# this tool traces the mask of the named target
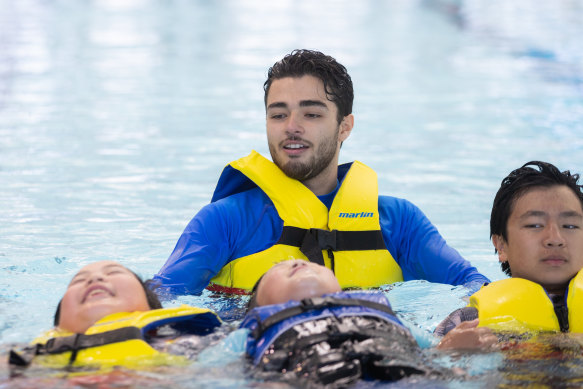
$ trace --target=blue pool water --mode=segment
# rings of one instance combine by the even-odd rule
[[[164,263],[186,223],[208,201],[223,165],[255,149],[267,156],[262,86],[268,66],[295,48],[313,48],[334,56],[348,68],[355,85],[355,129],[341,151],[341,161],[361,160],[378,171],[380,192],[410,199],[425,212],[448,241],[492,280],[503,278],[488,237],[489,208],[500,181],[509,171],[532,159],[548,160],[563,169],[583,171],[583,1],[488,0],[298,1],[113,0],[0,0],[0,345],[3,354],[11,344],[26,342],[51,325],[54,309],[72,275],[83,265],[99,259],[116,259],[148,278]],[[411,281],[386,290],[397,310],[427,334],[450,311],[463,305],[464,289]],[[582,377],[582,361],[553,361],[547,366],[515,366],[497,354],[452,357],[448,363],[466,368],[474,375],[448,384],[479,387],[509,382],[505,368],[540,374],[531,381],[546,384],[545,377]],[[224,366],[202,367],[196,364],[175,378],[183,387],[251,385],[242,362],[235,362],[230,380],[222,372]],[[205,305],[229,313],[236,301],[206,295],[169,302]],[[140,385],[164,386],[167,377],[160,373],[149,381],[137,380]],[[0,385],[10,385],[5,368],[0,367]],[[423,380],[400,385],[434,385]]]

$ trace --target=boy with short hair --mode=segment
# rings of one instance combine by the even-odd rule
[[[471,296],[469,306],[453,312],[435,330],[436,334],[443,335],[463,321],[480,320],[480,325],[500,330],[522,331],[542,331],[583,332],[581,302],[583,298],[583,274],[578,275],[583,266],[583,186],[578,184],[579,175],[566,171],[562,172],[549,162],[532,161],[513,171],[503,180],[494,200],[490,222],[491,230],[490,234],[503,271],[513,278],[493,282]]]

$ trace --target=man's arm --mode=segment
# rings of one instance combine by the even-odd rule
[[[275,208],[267,196],[257,188],[228,197],[207,205],[192,219],[180,237],[172,253],[162,268],[153,278],[155,285],[172,294],[200,294],[210,281],[229,261],[261,251],[274,244],[281,234],[283,222],[279,217]]]
[[[438,231],[421,210],[407,200],[386,196],[379,196],[379,208],[381,228],[387,248],[400,266],[405,280],[422,279],[432,282],[456,285],[469,285],[476,289],[482,284],[490,281],[456,251],[448,245]]]
[[[228,262],[231,251],[228,239],[228,226],[219,209],[213,204],[209,204],[199,211],[189,223],[180,237],[172,253],[157,274],[153,277],[154,285],[160,288],[163,293],[168,292],[172,294],[199,294],[208,284],[211,278],[218,273],[223,266]]]

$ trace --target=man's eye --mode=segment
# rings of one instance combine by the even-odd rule
[[[313,113],[309,113],[305,115],[306,117],[311,118],[317,118],[322,117],[320,116],[322,115]]]
[[[85,278],[76,278],[71,281],[70,285],[81,283],[85,281]]]
[[[273,119],[277,120],[285,118],[285,115],[283,114],[274,114],[270,115],[270,118]]]
[[[569,224],[568,225],[564,225],[563,228],[570,229],[577,229],[581,228],[577,225],[573,225]]]

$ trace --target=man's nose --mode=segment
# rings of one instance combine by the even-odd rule
[[[295,113],[292,112],[288,117],[286,123],[286,131],[289,133],[295,134],[302,133],[303,131],[303,127],[299,119],[299,114]]]

